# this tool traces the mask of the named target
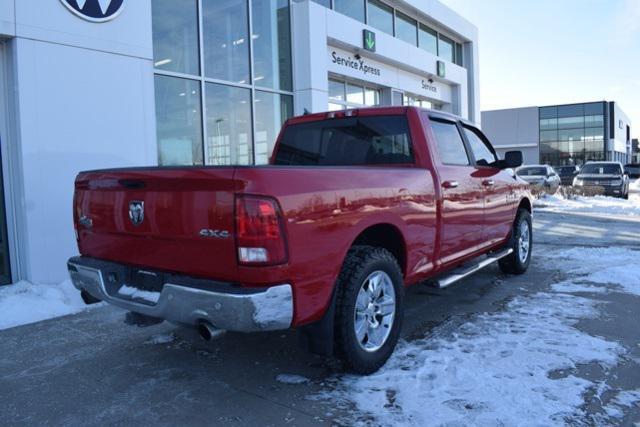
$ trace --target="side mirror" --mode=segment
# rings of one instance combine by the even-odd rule
[[[503,169],[513,168],[517,168],[523,164],[523,156],[521,151],[509,151],[505,153],[505,157],[502,163]]]

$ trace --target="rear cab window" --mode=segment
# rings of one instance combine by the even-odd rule
[[[287,166],[353,166],[414,164],[415,160],[407,117],[403,115],[390,115],[388,116],[348,117],[322,120],[289,125],[285,129],[275,154],[273,164]]]

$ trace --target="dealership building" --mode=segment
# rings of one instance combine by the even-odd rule
[[[139,166],[266,164],[281,124],[288,117],[304,113],[376,105],[417,105],[451,112],[479,122],[477,28],[436,0],[0,0],[0,153],[1,157],[0,214],[0,285],[21,280],[52,284],[66,279],[66,259],[77,252],[72,221],[73,180],[79,171],[100,168]]]
[[[632,160],[632,142],[631,137],[632,127],[628,117],[616,102],[599,101],[595,102],[538,107],[529,107],[487,111],[481,112],[482,128],[500,154],[512,150],[522,151],[525,164],[547,164],[552,166],[573,165],[581,165],[587,161],[618,161],[624,164]]]

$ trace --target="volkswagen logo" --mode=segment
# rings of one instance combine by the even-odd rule
[[[134,226],[139,226],[144,220],[144,201],[131,201],[129,204],[129,217],[131,221]]]
[[[60,0],[69,10],[78,16],[86,20],[97,23],[109,21],[117,17],[121,12],[124,6],[124,0]]]

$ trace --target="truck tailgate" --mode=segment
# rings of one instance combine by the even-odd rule
[[[214,168],[155,168],[86,172],[80,174],[76,180],[76,191],[74,201],[74,214],[78,230],[79,246],[82,255],[141,267],[152,268],[195,276],[214,277],[223,280],[233,276],[237,268],[234,239],[234,218],[235,168],[230,167]]]

